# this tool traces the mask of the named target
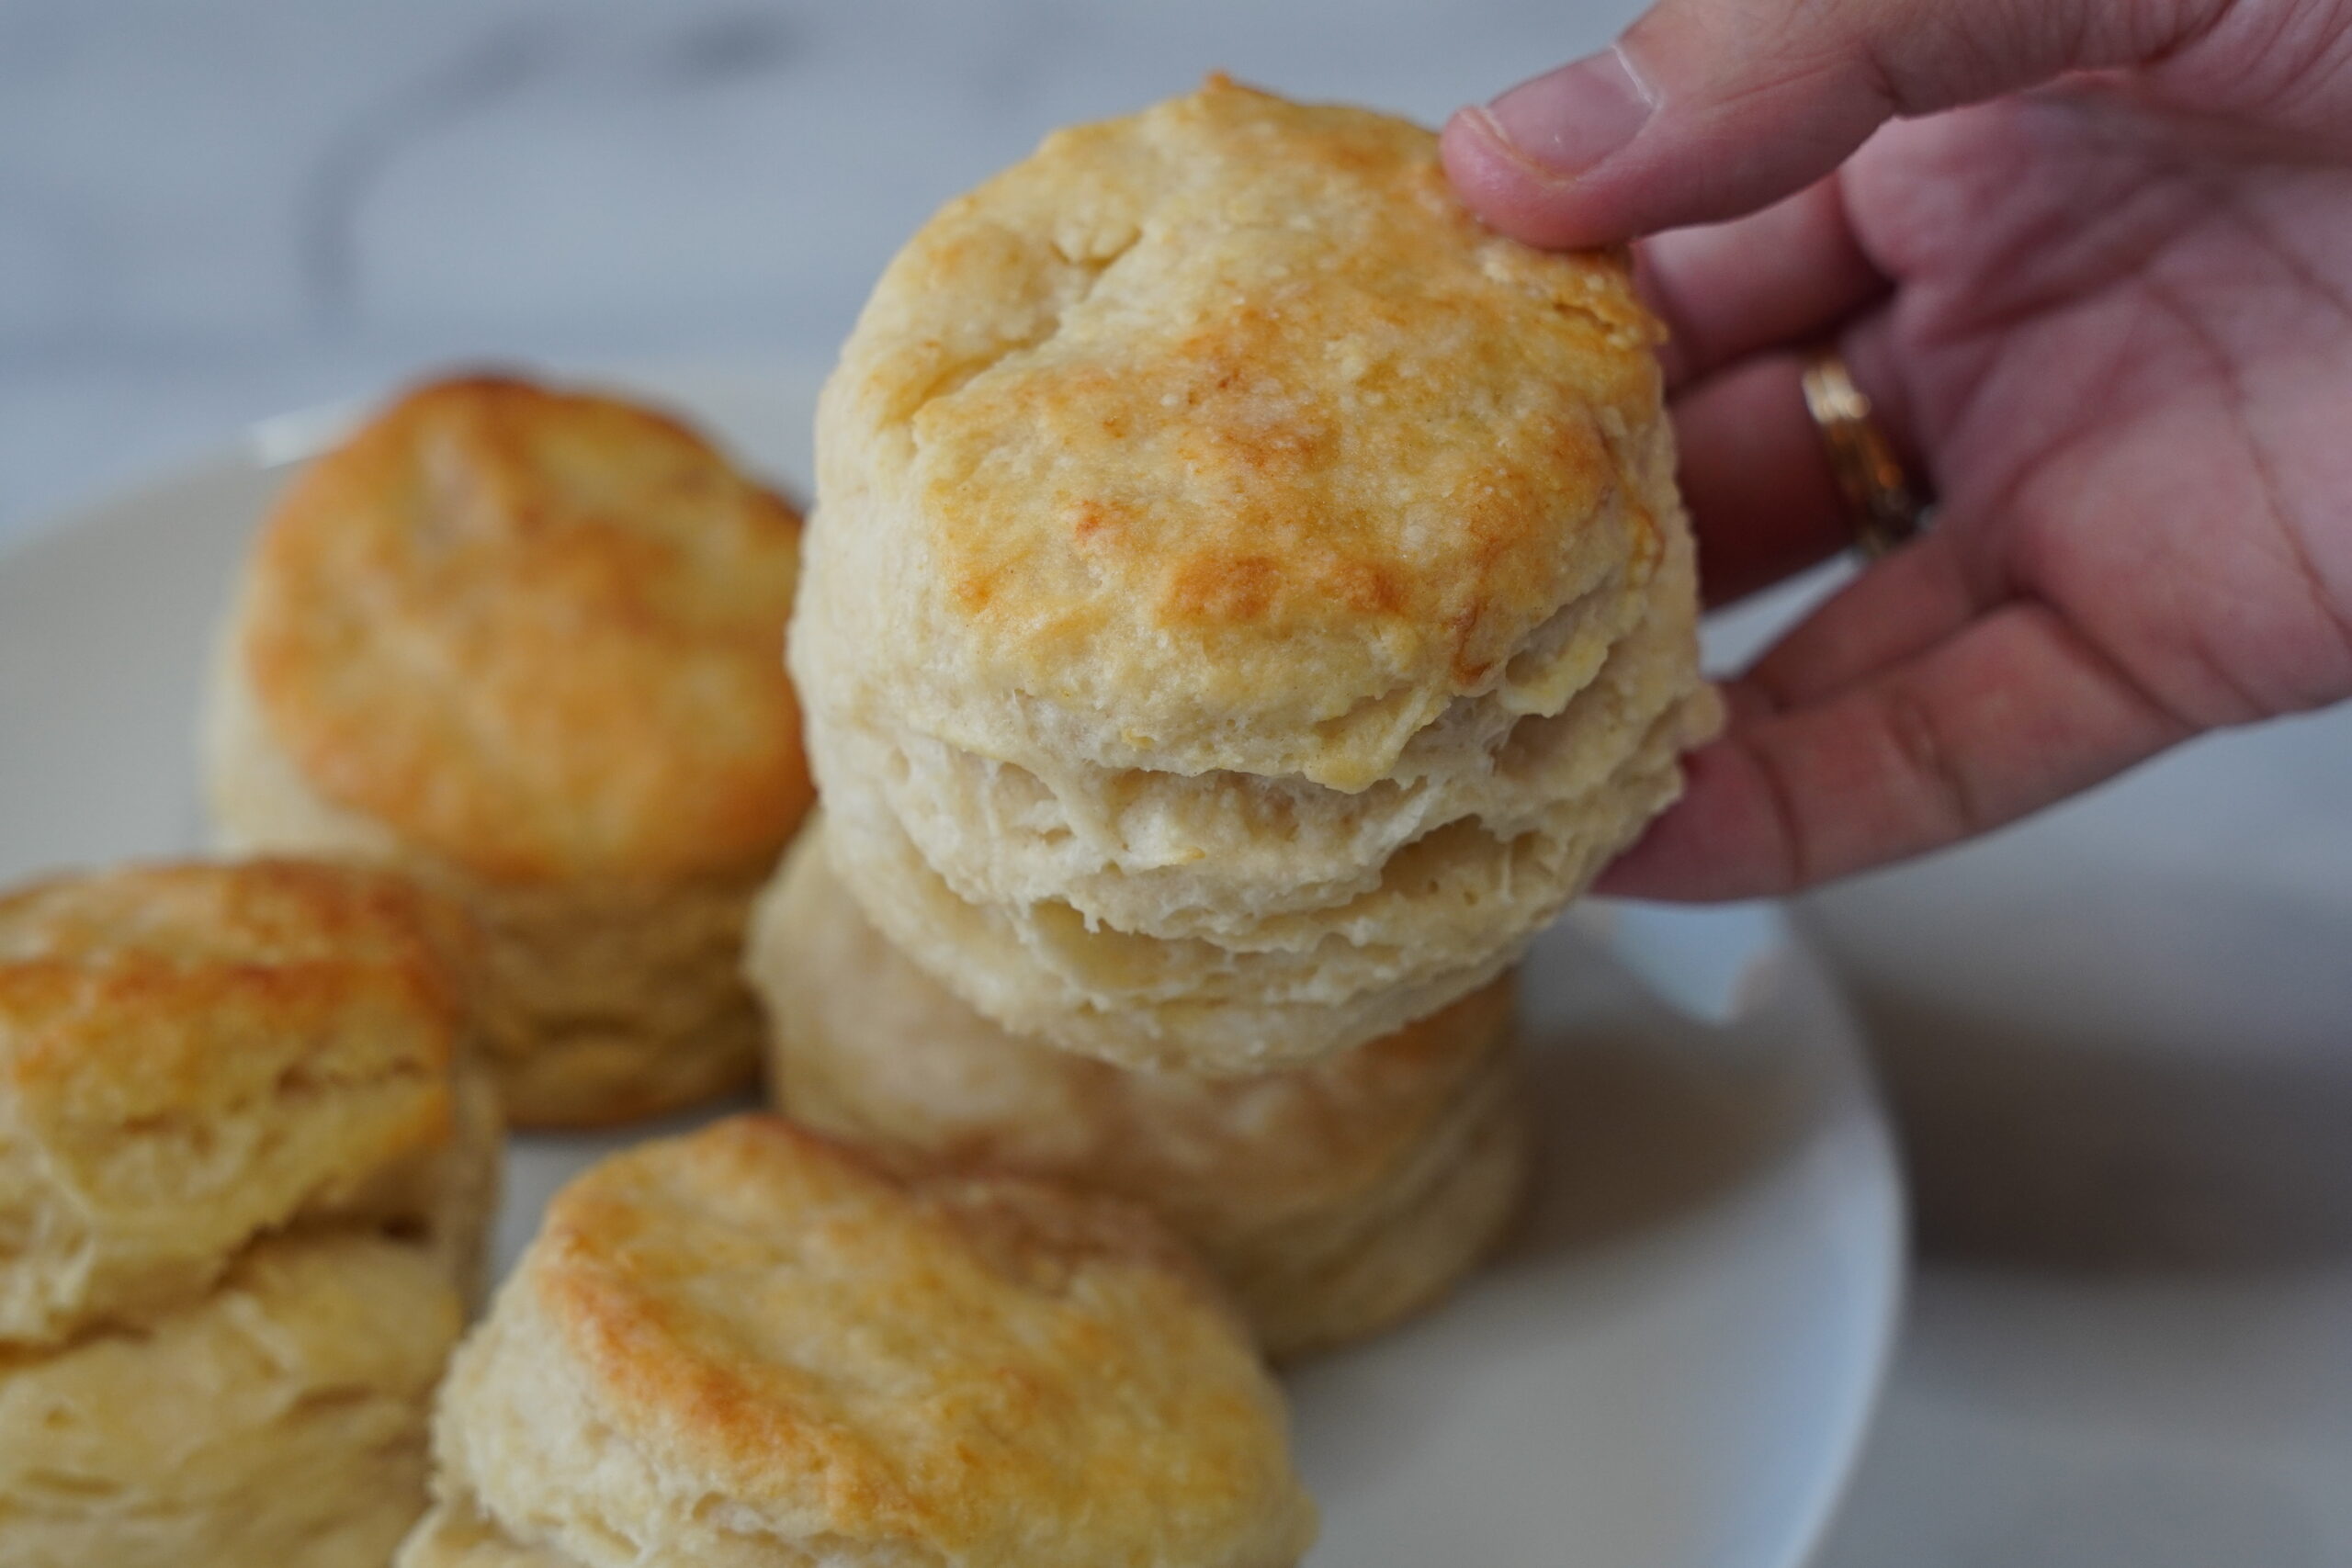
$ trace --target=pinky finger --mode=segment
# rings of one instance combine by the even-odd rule
[[[1720,739],[1689,758],[1687,793],[1600,881],[1601,892],[1687,902],[1777,895],[1928,852],[1990,829],[2058,801],[2189,737],[2192,728],[2159,706],[2044,604],[2013,602],[1925,652],[1811,705],[1740,721]]]

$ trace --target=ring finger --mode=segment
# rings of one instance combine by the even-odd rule
[[[1680,483],[1698,539],[1702,583],[1710,604],[1724,605],[1769,586],[1853,546],[1855,523],[1801,387],[1809,352],[1784,349],[1751,355],[1717,371],[1683,391],[1672,403],[1680,452]],[[1919,474],[1918,448],[1899,395],[1882,310],[1850,323],[1837,341],[1855,382],[1873,402],[1873,417],[1914,476]]]

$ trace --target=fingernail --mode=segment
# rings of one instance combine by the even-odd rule
[[[1558,176],[1576,175],[1592,167],[1633,140],[1651,115],[1655,100],[1618,49],[1613,48],[1572,62],[1511,88],[1486,107],[1483,117],[1500,139],[1526,160]]]

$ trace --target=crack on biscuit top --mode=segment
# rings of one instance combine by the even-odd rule
[[[1045,347],[1059,335],[1070,317],[1100,288],[1104,277],[1121,257],[1132,251],[1140,236],[1132,231],[1117,247],[1103,254],[1070,254],[1059,238],[1049,247],[1059,259],[1077,289],[1025,335],[1001,340],[979,355],[946,365],[931,383],[921,389],[896,422],[909,428],[917,451],[923,446],[919,416],[931,405],[951,397],[980,376]]]

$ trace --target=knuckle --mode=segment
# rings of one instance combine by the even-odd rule
[[[1806,886],[1828,871],[1820,862],[1799,793],[1772,748],[1741,737],[1739,747],[1760,786],[1761,795],[1770,812],[1772,841],[1772,884],[1764,890],[1781,894]]]
[[[1933,705],[1907,684],[1897,682],[1885,691],[1881,703],[1881,720],[1899,767],[1912,782],[1940,827],[1939,837],[1957,837],[1975,833],[1985,821],[1965,770],[1943,736]]]

